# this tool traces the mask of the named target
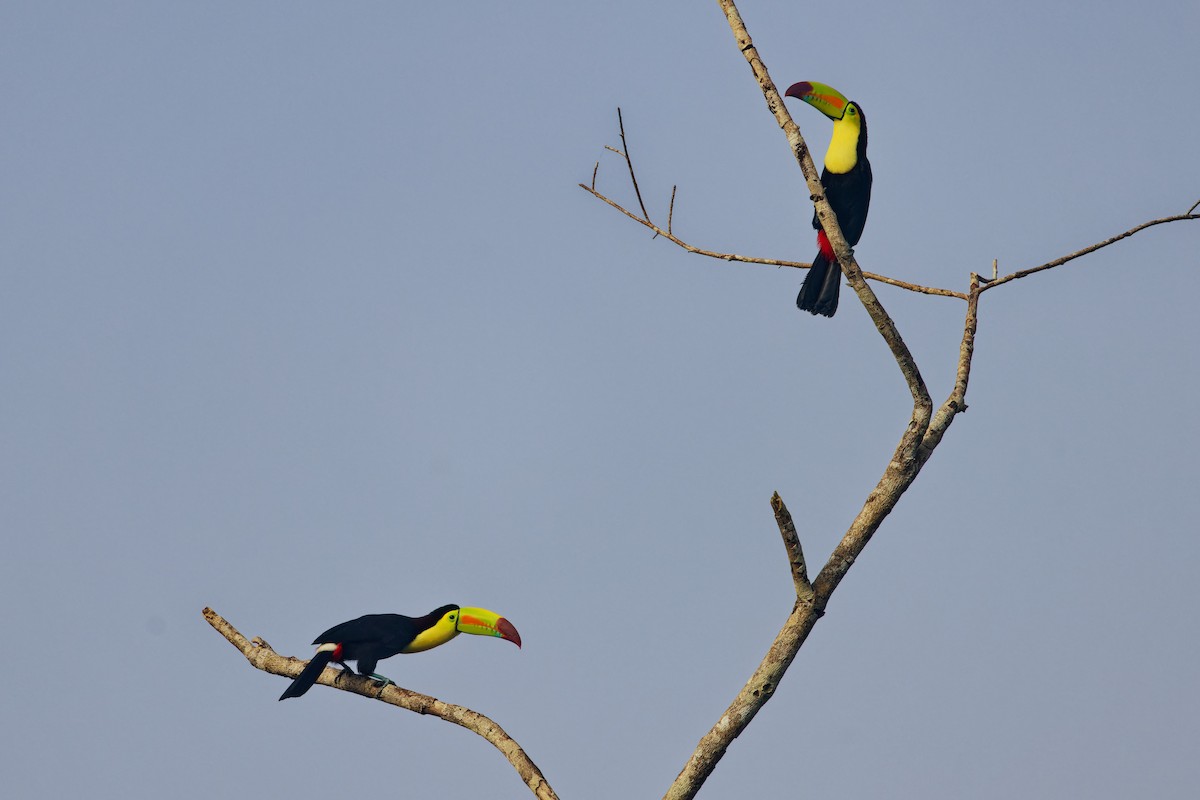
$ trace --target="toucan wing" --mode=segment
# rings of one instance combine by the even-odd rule
[[[845,239],[852,247],[857,244],[864,230],[870,203],[872,176],[869,162],[864,159],[860,165],[839,180],[826,187],[826,196],[837,216],[839,225]]]

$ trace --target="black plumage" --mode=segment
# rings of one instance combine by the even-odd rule
[[[864,230],[868,212],[873,178],[869,161],[866,156],[867,142],[867,127],[865,117],[856,104],[850,104],[857,112],[860,125],[855,150],[856,154],[853,166],[846,172],[834,172],[829,167],[830,156],[826,156],[826,167],[822,170],[821,180],[826,197],[836,216],[843,235],[851,248],[857,244]],[[818,216],[814,211],[812,225],[818,232],[819,251],[803,283],[797,299],[797,307],[811,313],[832,317],[837,310],[842,276],[841,270]]]
[[[455,605],[445,605],[424,616],[415,618],[397,614],[377,614],[367,615],[337,625],[320,634],[311,644],[318,645],[336,645],[336,649],[320,649],[278,699],[299,697],[306,693],[331,661],[339,664],[348,672],[354,672],[345,661],[356,661],[358,674],[374,677],[378,661],[403,653],[419,634],[436,624],[445,614],[459,607]]]

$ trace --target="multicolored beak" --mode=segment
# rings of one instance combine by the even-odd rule
[[[473,607],[460,607],[456,628],[459,632],[477,635],[495,636],[512,642],[521,648],[521,638],[515,627],[508,620],[493,612],[485,609]]]
[[[785,91],[785,96],[797,98],[809,104],[831,119],[836,120],[842,119],[850,102],[846,97],[835,89],[825,84],[805,81],[793,84]]]

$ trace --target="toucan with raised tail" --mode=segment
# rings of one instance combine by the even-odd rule
[[[303,696],[331,661],[340,664],[345,672],[355,672],[344,662],[356,660],[358,673],[374,679],[385,687],[393,681],[375,673],[377,662],[395,655],[419,652],[439,646],[464,633],[502,638],[521,646],[521,639],[516,629],[508,620],[486,609],[445,604],[424,616],[415,618],[397,614],[380,614],[368,615],[334,626],[317,637],[313,642],[319,649],[278,700]]]
[[[867,125],[860,107],[830,86],[814,82],[798,82],[788,88],[785,95],[808,103],[834,121],[832,137],[825,157],[821,180],[827,199],[835,214],[843,236],[851,247],[857,244],[865,226],[871,196],[872,174],[867,155]],[[819,251],[803,283],[797,299],[797,307],[811,313],[832,317],[837,309],[842,273],[827,236],[815,211],[812,224],[818,232],[817,239]]]

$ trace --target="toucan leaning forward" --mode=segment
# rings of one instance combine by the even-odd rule
[[[372,678],[387,686],[392,680],[375,673],[377,661],[399,654],[421,652],[448,642],[460,633],[500,637],[521,646],[521,639],[515,627],[501,616],[485,609],[446,604],[424,616],[415,618],[397,614],[382,614],[368,615],[334,626],[312,641],[318,648],[316,653],[279,699],[303,696],[331,661],[340,664],[345,672],[354,673],[345,661],[356,660],[358,673]]]
[[[872,181],[871,167],[866,156],[867,142],[867,125],[860,107],[830,86],[814,82],[799,82],[788,88],[785,94],[808,103],[834,121],[832,137],[825,158],[821,179],[826,198],[834,211],[843,236],[851,247],[857,244],[865,226],[870,200]],[[818,216],[814,213],[812,225],[817,230],[819,251],[803,283],[797,299],[797,307],[811,313],[832,317],[837,309],[842,273],[828,238],[820,223]]]

